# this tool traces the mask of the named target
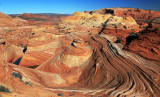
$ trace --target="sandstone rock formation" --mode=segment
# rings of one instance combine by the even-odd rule
[[[152,23],[151,25],[146,28],[146,29],[142,31],[140,35],[132,41],[128,41],[130,42],[125,46],[125,49],[131,51],[140,55],[146,58],[151,60],[160,61],[160,42],[159,44],[160,40],[160,24],[158,24]],[[157,21],[153,20],[155,21],[153,22],[159,22]]]
[[[15,65],[10,63],[11,61],[4,61],[6,55],[7,60],[11,60],[15,54],[11,55],[11,53],[16,51],[12,50],[16,47],[10,47],[11,51],[6,49],[6,51],[1,53],[1,60],[4,60],[1,64],[1,76],[0,82],[5,84],[13,93],[12,95],[18,95],[22,94],[36,97],[37,96],[41,97],[45,96],[47,97],[52,96],[56,96],[58,91],[63,91],[66,96],[69,94],[65,93],[68,89],[76,92],[74,96],[77,97],[76,95],[87,96],[91,95],[100,96],[105,96],[103,97],[110,96],[136,96],[134,95],[143,96],[156,96],[160,95],[159,86],[158,81],[159,83],[159,73],[160,69],[159,65],[143,58],[135,54],[124,51],[119,48],[116,44],[112,43],[102,36],[89,35],[80,33],[74,33],[70,36],[74,35],[72,42],[68,43],[61,44],[58,49],[54,53],[50,53],[52,56],[48,58],[48,60],[44,62],[34,69],[27,68]],[[45,58],[46,55],[41,52],[39,47],[39,53],[36,53],[37,57]],[[35,60],[26,61],[26,64],[30,65]],[[13,77],[13,72],[17,72],[14,74],[22,75],[19,77]],[[24,57],[29,55],[33,57],[35,53],[33,52],[33,55],[25,53]],[[7,80],[11,78],[14,78],[8,82]],[[1,45],[7,46],[7,44],[3,44]],[[55,41],[61,41],[60,39]],[[43,47],[45,49],[49,49],[44,47]],[[56,36],[52,36],[53,38]],[[22,90],[21,88],[25,88]],[[34,90],[34,92],[30,92]],[[17,94],[13,94],[16,92]],[[40,55],[43,54],[43,56]]]
[[[83,12],[75,12],[73,16],[66,17],[63,21],[63,23],[68,23],[68,25],[76,25],[74,32],[75,31],[79,31],[88,32],[84,29],[86,29],[93,34],[101,34],[103,33],[108,35],[115,36],[122,39],[122,41],[125,45],[125,39],[129,34],[133,32],[138,33],[140,29],[139,30],[139,26],[135,20],[130,16],[122,17],[116,16],[109,14],[103,14],[95,13],[91,14]],[[79,28],[80,28],[81,26],[81,29],[76,29]],[[83,29],[82,27],[83,25]]]
[[[67,18],[67,15],[59,14],[50,14],[52,15],[44,14],[37,14],[27,13],[23,13],[23,14],[16,16],[22,19],[27,20],[29,23],[29,25],[53,25],[58,23],[64,19],[66,16]]]
[[[77,24],[85,26],[94,26],[92,27],[102,26],[102,25],[104,22],[106,26],[113,25],[113,26],[116,25],[117,27],[121,27],[121,29],[126,29],[128,28],[132,29],[134,27],[138,27],[137,23],[136,22],[133,18],[129,16],[125,17],[121,17],[115,16],[108,14],[103,14],[95,13],[91,14],[82,12],[75,12],[73,15],[73,16],[66,17],[63,21],[65,23]]]
[[[145,28],[140,28],[136,21],[130,16],[120,17],[122,16],[115,16],[111,14],[87,13],[83,12],[77,12],[72,16],[66,17],[61,24],[49,26],[48,24],[41,26],[37,25],[20,27],[9,27],[0,29],[1,34],[0,37],[0,97],[29,97],[27,96],[36,97],[57,97],[61,96],[68,97],[126,97],[158,97],[160,94],[160,76],[159,37],[159,29],[158,18],[154,19],[152,25],[150,24]],[[109,9],[108,13],[113,13],[113,11]],[[121,43],[125,44],[124,48]]]
[[[0,27],[11,26],[12,26],[16,25],[15,21],[9,16],[1,12],[0,13]]]
[[[136,20],[142,20],[149,19],[153,19],[160,16],[160,12],[159,11],[149,10],[145,10],[137,8],[121,8],[117,7],[119,8],[103,8],[98,10],[90,11],[85,11],[85,13],[90,13],[91,14],[95,13],[106,14],[113,14],[117,16],[130,16]]]

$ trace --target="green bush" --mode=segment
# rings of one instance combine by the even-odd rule
[[[60,96],[64,96],[63,93],[59,93],[56,95]]]
[[[20,73],[14,72],[13,71],[12,76],[16,77],[14,78],[19,78],[21,80],[22,79],[22,75]]]
[[[115,43],[121,43],[122,39],[118,37],[117,36],[117,41],[116,39]]]
[[[128,27],[124,26],[123,25],[124,29],[128,29],[126,28]]]
[[[0,85],[0,92],[4,92],[11,93],[9,89],[4,86]]]
[[[33,84],[29,81],[28,81],[24,83],[26,84],[25,85],[33,86],[31,85]]]

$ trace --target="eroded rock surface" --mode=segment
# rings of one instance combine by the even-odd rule
[[[1,12],[0,13],[0,27],[11,26],[17,25],[16,24],[16,22],[9,16]]]
[[[1,33],[0,38],[0,85],[9,91],[9,93],[3,91],[0,92],[0,96],[5,97],[29,97],[27,96],[36,97],[57,97],[61,96],[68,97],[118,97],[158,97],[160,94],[160,81],[159,36],[159,28],[158,19],[153,19],[154,23],[150,24],[145,28],[140,28],[136,21],[130,16],[120,17],[122,16],[114,16],[112,10],[108,10],[106,14],[77,12],[72,16],[67,17],[58,25],[48,25],[43,26],[35,25],[36,26],[12,27],[4,28],[0,29]]]
[[[159,11],[149,10],[145,10],[137,8],[121,8],[117,7],[119,8],[103,8],[98,10],[90,11],[84,11],[87,13],[93,14],[93,13],[108,14],[113,14],[117,16],[131,16],[132,17],[136,20],[142,20],[149,19],[153,19],[160,16],[160,12]]]
[[[159,24],[151,23],[153,24],[149,24],[151,25],[149,26],[144,30],[143,30],[139,36],[132,41],[129,42],[125,47],[125,49],[131,51],[140,55],[146,58],[151,60],[160,61],[160,24]]]

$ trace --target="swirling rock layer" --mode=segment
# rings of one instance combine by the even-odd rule
[[[0,96],[5,97],[7,96],[12,97],[56,97],[60,96],[69,97],[69,96],[74,97],[159,97],[160,93],[160,73],[159,56],[158,45],[158,37],[159,29],[155,29],[151,27],[147,27],[145,31],[150,31],[140,34],[137,40],[130,41],[130,43],[127,42],[126,46],[124,47],[127,51],[123,50],[123,45],[118,41],[117,36],[122,36],[126,37],[134,30],[136,34],[139,30],[139,26],[132,17],[120,17],[111,15],[91,14],[77,12],[72,16],[68,17],[64,20],[62,24],[50,27],[17,27],[18,31],[13,28],[8,28],[0,29],[2,33],[0,37],[0,85],[4,89],[0,88]],[[152,40],[149,42],[154,47],[156,47],[152,49],[157,53],[155,58],[148,58],[144,57],[144,53],[136,53],[132,48],[133,46],[138,47],[143,51],[143,47],[141,48],[142,42],[141,40],[139,45],[138,40],[143,39],[150,34],[150,36],[146,38]],[[151,35],[155,36],[153,40],[151,37]],[[154,53],[147,53],[151,55]],[[128,52],[129,50],[133,52]]]

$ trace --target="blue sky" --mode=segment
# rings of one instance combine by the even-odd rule
[[[160,0],[0,0],[0,11],[7,14],[12,14],[29,13],[60,13],[71,14],[75,12],[76,11],[94,10],[102,8],[122,7],[129,7],[136,8],[149,9],[156,10],[160,11]]]

